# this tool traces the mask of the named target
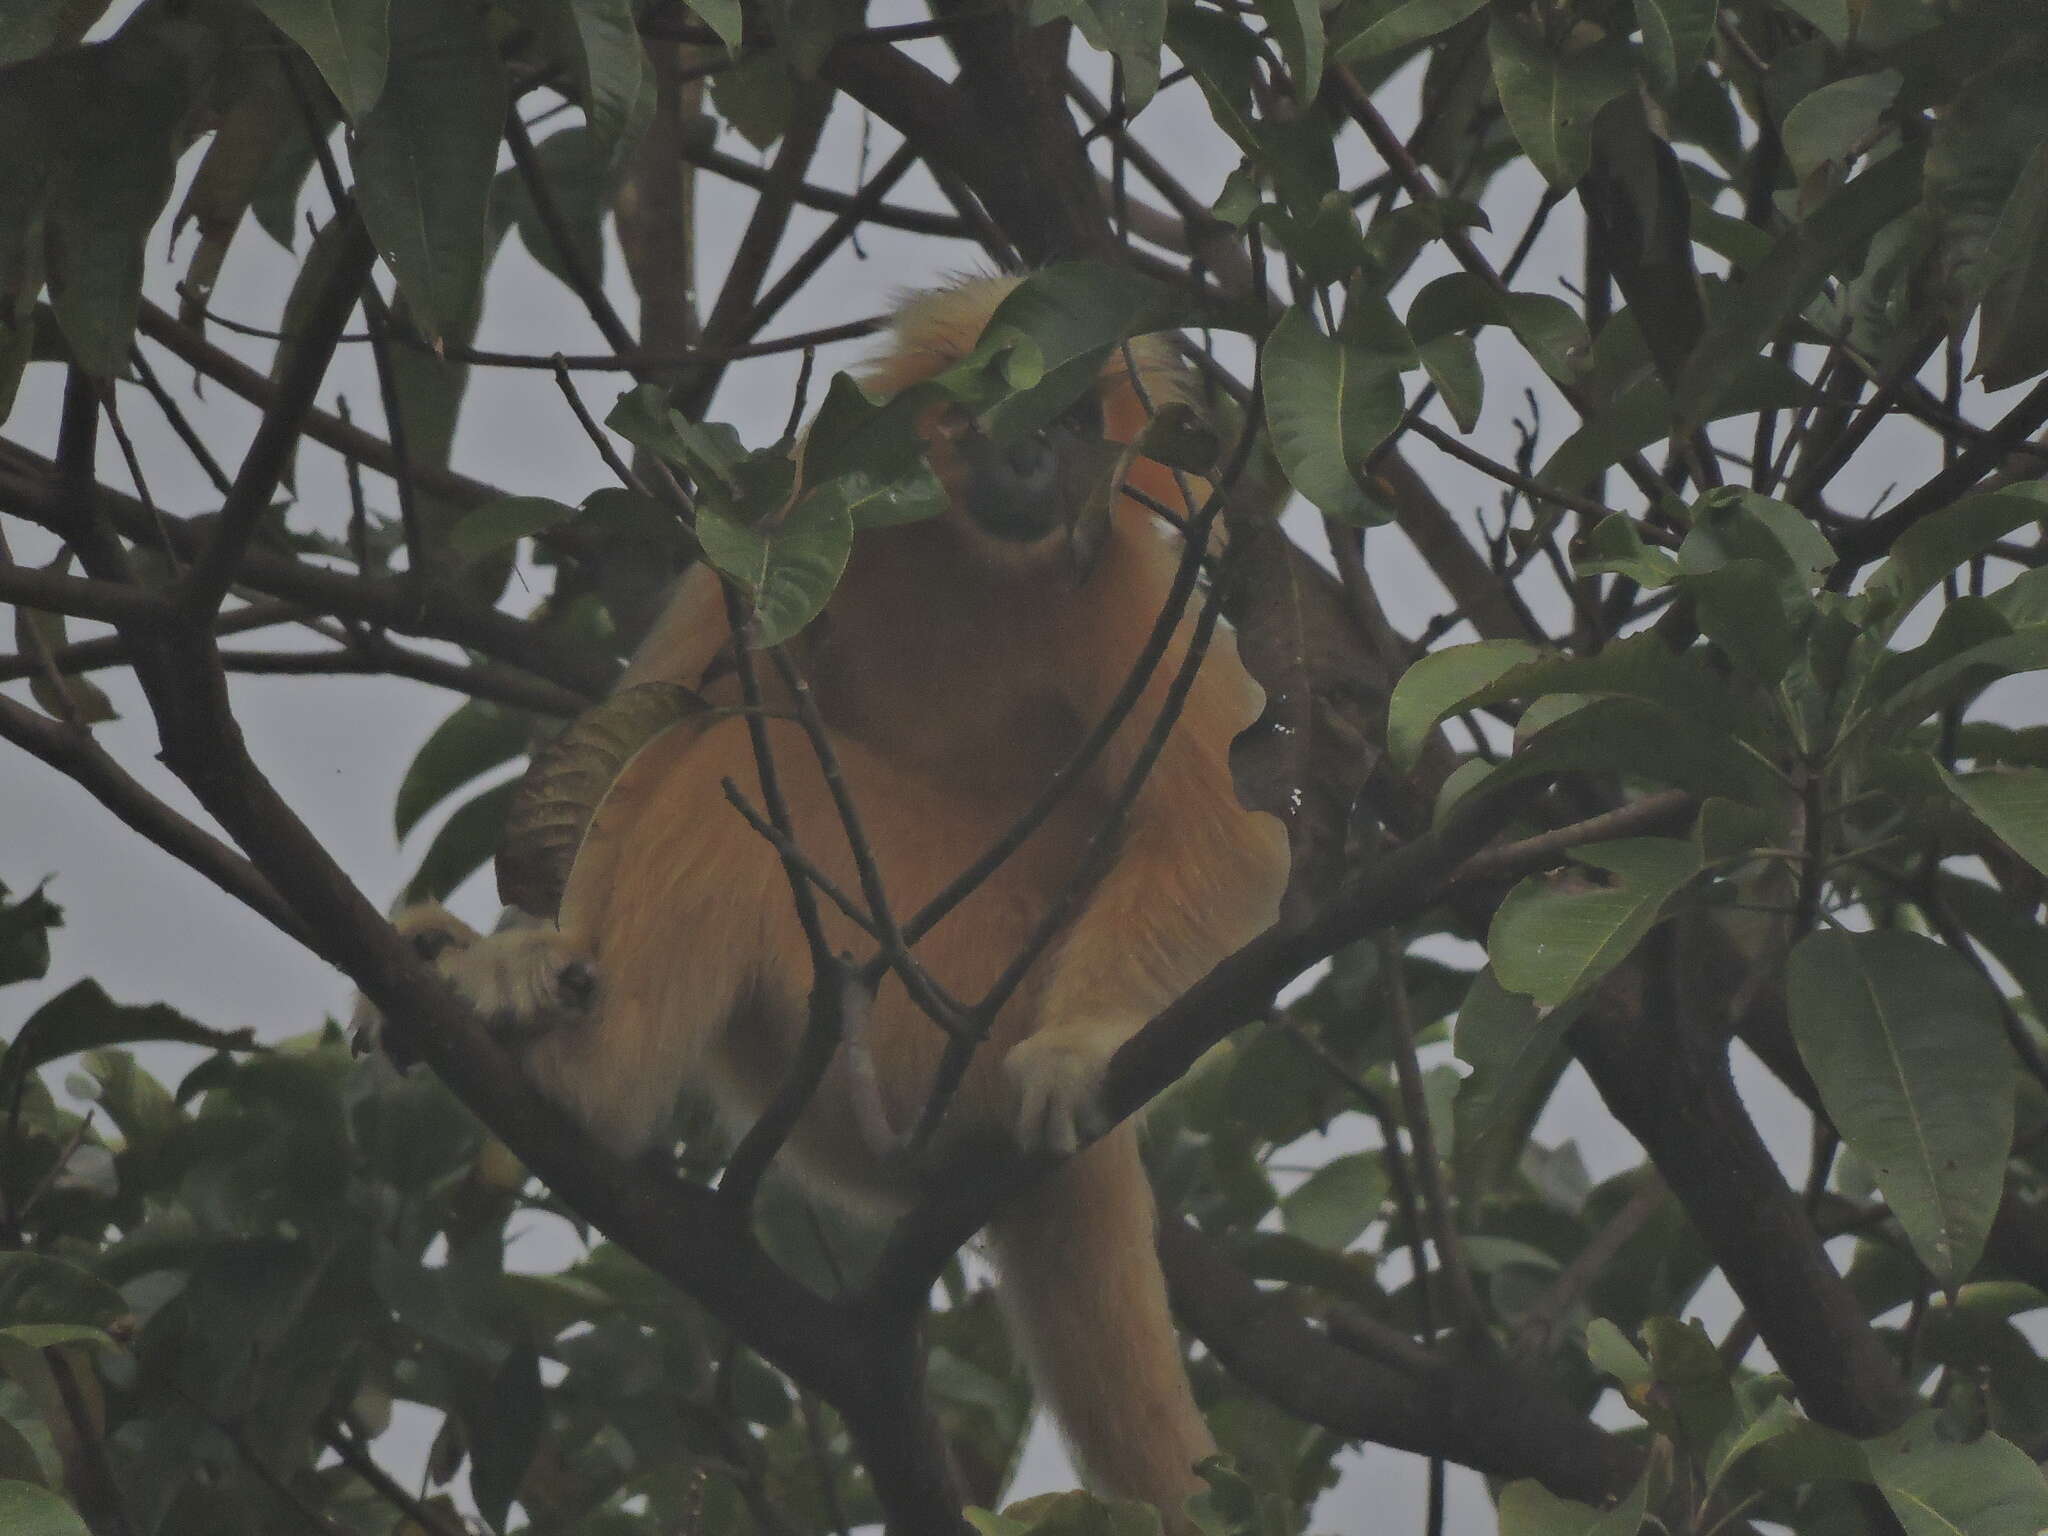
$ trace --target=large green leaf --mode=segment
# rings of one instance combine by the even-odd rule
[[[532,723],[524,713],[486,700],[471,700],[460,706],[433,731],[415,755],[398,790],[393,810],[395,834],[403,840],[426,812],[463,785],[527,751]]]
[[[1507,122],[1527,155],[1552,188],[1562,191],[1575,186],[1591,164],[1591,129],[1599,109],[1630,86],[1631,73],[1625,48],[1611,39],[1573,53],[1552,53],[1530,38],[1519,23],[1504,13],[1497,14],[1488,35],[1496,86]]]
[[[487,207],[506,105],[505,75],[481,12],[432,0],[392,0],[392,59],[382,95],[360,124],[354,147],[359,206],[375,244],[395,273],[422,333],[435,338],[473,312],[493,240]]]
[[[2044,354],[2048,352],[2048,143],[2042,143],[2023,167],[1986,243],[1979,274],[1984,289],[1979,318],[1979,341],[1971,372],[1982,377],[1987,389],[1997,390],[2040,373]]]
[[[846,502],[835,494],[814,494],[803,498],[777,526],[763,532],[705,507],[699,508],[697,530],[707,559],[752,599],[753,625],[749,638],[755,646],[772,646],[798,632],[820,612],[836,586],[852,547],[853,524]]]
[[[1994,1433],[1962,1444],[1942,1434],[1937,1414],[1924,1413],[1891,1435],[1863,1443],[1870,1474],[1909,1536],[2035,1536],[2048,1527],[2048,1483],[2029,1455]]]
[[[1165,0],[1031,0],[1026,19],[1034,25],[1061,18],[1071,21],[1091,48],[1110,55],[1122,66],[1125,110],[1133,116],[1151,102],[1160,81],[1160,52],[1164,39],[1168,10]],[[1288,29],[1298,52],[1302,38],[1302,17],[1289,13]],[[1304,7],[1320,47],[1321,16],[1312,6]],[[1305,92],[1312,92],[1317,80],[1297,76]]]
[[[1489,968],[1478,973],[1457,1014],[1453,1042],[1457,1057],[1473,1069],[1459,1085],[1455,1101],[1455,1163],[1463,1186],[1485,1188],[1513,1169],[1527,1137],[1570,1057],[1565,1035],[1577,1011],[1570,1007],[1542,1009],[1527,994],[1505,991]]]
[[[1636,0],[1636,11],[1651,72],[1659,91],[1669,91],[1688,78],[1704,57],[1713,37],[1718,13],[1718,0]]]
[[[218,1050],[251,1050],[254,1046],[251,1030],[223,1031],[204,1026],[164,1003],[133,1005],[115,1003],[95,980],[82,979],[45,1003],[23,1022],[0,1063],[0,1083],[10,1095],[22,1075],[61,1057],[115,1044],[145,1041],[172,1041]]]
[[[0,143],[8,146],[0,167],[0,290],[4,290],[13,240],[35,228],[35,211],[41,206],[52,310],[77,360],[93,374],[108,378],[124,370],[140,299],[145,241],[171,192],[180,130],[210,60],[211,45],[191,29],[139,19],[110,41],[33,60],[0,74]]]
[[[1604,1511],[1555,1495],[1534,1480],[1509,1483],[1499,1496],[1499,1536],[1635,1536],[1642,1527],[1648,1498],[1647,1473],[1613,1508]]]
[[[57,1494],[31,1483],[0,1479],[0,1527],[14,1536],[92,1536],[90,1528],[73,1507]]]
[[[580,510],[545,497],[505,497],[465,512],[448,533],[449,552],[462,561],[514,547],[518,541],[574,519]]]
[[[49,930],[63,924],[62,910],[45,896],[40,885],[17,902],[6,903],[7,888],[0,882],[0,986],[39,978],[47,972],[50,959]]]
[[[1446,333],[1496,325],[1508,326],[1550,377],[1566,383],[1575,376],[1574,361],[1591,343],[1584,321],[1574,309],[1555,297],[1529,293],[1501,292],[1474,273],[1455,272],[1433,280],[1417,293],[1408,312],[1407,325],[1418,347]]]
[[[2013,850],[2044,873],[2048,873],[2048,769],[2016,768],[1957,775],[1942,768],[1942,779],[1959,799]]]
[[[1666,900],[1700,870],[1700,854],[1691,840],[1644,838],[1590,845],[1572,851],[1573,859],[1613,876],[1614,883],[1589,889],[1582,878],[1529,877],[1511,891],[1494,918],[1487,940],[1493,972],[1504,990],[1530,995],[1540,1006],[1555,1007],[1586,988],[1623,960],[1655,922]]]
[[[1990,494],[1965,498],[1913,524],[1898,538],[1884,562],[1872,573],[1864,589],[1880,637],[1890,634],[1943,578],[2002,538],[2029,523],[2048,519],[2048,486],[2030,482]]]
[[[582,93],[589,130],[616,155],[635,143],[651,118],[654,102],[653,72],[637,29],[632,0],[567,0],[579,44]]]
[[[1560,444],[1537,473],[1545,484],[1562,487],[1578,487],[1636,450],[1667,440],[1673,430],[1676,406],[1669,391],[1653,376],[1635,379]],[[1748,356],[1732,363],[1725,384],[1711,403],[1709,419],[1796,408],[1810,401],[1811,386],[1791,369],[1770,356]]]
[[[1541,659],[1546,653],[1531,642],[1490,639],[1428,653],[1409,667],[1395,686],[1388,703],[1387,742],[1390,759],[1397,768],[1405,771],[1415,763],[1437,722],[1516,669]]]
[[[1290,483],[1324,514],[1355,523],[1378,521],[1381,515],[1360,486],[1359,477],[1367,458],[1399,421],[1404,402],[1399,370],[1385,356],[1319,333],[1304,311],[1294,307],[1284,315],[1267,340],[1263,356],[1266,417],[1275,452]]]
[[[1319,0],[1259,0],[1260,8],[1272,35],[1279,42],[1297,93],[1304,102],[1311,100],[1319,92],[1326,54],[1325,22]],[[1160,5],[1161,37],[1154,39],[1154,58],[1163,35],[1166,6]]]
[[[1712,420],[1743,365],[1764,351],[1783,325],[1801,312],[1831,274],[1858,261],[1878,231],[1918,202],[1923,157],[1914,149],[1902,149],[1865,169],[1779,238],[1768,257],[1716,305],[1708,328],[1682,370],[1674,395],[1681,433]]]
[[[404,894],[407,903],[445,899],[456,887],[492,859],[502,838],[508,813],[520,786],[516,779],[483,790],[455,810],[435,834]]]
[[[1349,1246],[1379,1215],[1389,1182],[1380,1154],[1368,1151],[1335,1158],[1314,1172],[1279,1202],[1284,1229],[1303,1240],[1340,1252]]]
[[[389,12],[393,0],[257,0],[260,10],[308,55],[352,122],[361,123],[383,91],[390,59]]]
[[[1904,77],[1895,69],[1829,82],[1800,100],[1786,115],[1780,131],[1785,153],[1796,176],[1802,181],[1830,165],[1844,163],[1873,136],[1882,116],[1898,95]]]
[[[1374,4],[1343,7],[1340,12],[1347,24],[1345,32],[1333,42],[1333,54],[1338,63],[1350,63],[1398,50],[1449,29],[1484,6],[1486,0],[1377,0]]]
[[[2015,1066],[2002,1032],[1997,995],[1969,961],[1934,941],[1903,931],[1849,934],[1827,929],[1810,935],[1793,951],[1787,973],[1789,1017],[1797,1047],[1845,1144],[1874,1169],[1879,1186],[1922,1261],[1945,1287],[1959,1284],[1975,1265],[1999,1202],[2013,1131]]]
[[[535,170],[552,198],[570,251],[564,252],[554,233],[542,219],[526,176],[515,165],[499,173],[492,186],[491,211],[494,221],[509,221],[534,259],[573,290],[576,282],[569,258],[576,258],[583,272],[601,283],[606,269],[604,226],[613,193],[612,164],[616,146],[607,142],[592,128],[572,125],[541,140],[534,147]]]

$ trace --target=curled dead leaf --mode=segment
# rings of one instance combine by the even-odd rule
[[[537,917],[556,919],[575,858],[603,800],[635,755],[669,727],[711,708],[698,693],[677,683],[649,682],[622,689],[584,713],[533,758],[508,811],[504,838],[495,861],[500,900]]]

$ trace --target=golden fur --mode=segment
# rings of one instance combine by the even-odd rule
[[[1149,511],[1122,497],[1085,578],[1050,548],[1033,558],[993,547],[960,514],[862,533],[828,609],[797,644],[897,913],[914,912],[1010,823],[1110,704],[1159,613],[1180,553]],[[602,807],[570,878],[559,928],[456,941],[439,963],[504,1024],[542,1019],[518,1047],[534,1079],[622,1150],[646,1144],[685,1085],[707,1091],[743,1127],[778,1083],[805,1020],[809,957],[775,854],[723,800],[725,777],[763,803],[743,720],[674,729],[635,758]],[[1217,962],[1274,921],[1288,862],[1280,823],[1238,805],[1228,767],[1229,745],[1262,706],[1228,631],[1219,629],[1181,714],[1123,829],[1113,865],[998,1018],[949,1111],[954,1124],[1011,1129],[1021,1142],[1067,1150],[1086,1137],[1102,1070],[1115,1048]],[[1212,1443],[1188,1388],[1153,1246],[1154,1207],[1128,1125],[1089,1146],[991,1226],[990,1247],[1023,1349],[1092,1486],[1177,1511]],[[1139,705],[1088,776],[1025,846],[916,945],[916,958],[953,996],[972,1001],[988,988],[1065,882],[1155,717],[1193,626],[1186,618]],[[920,1177],[877,1154],[855,1106],[842,1052],[784,1155],[805,1181],[870,1210],[902,1209]],[[943,370],[972,348],[1008,282],[969,282],[909,303],[871,383],[887,393]],[[885,1112],[899,1134],[917,1120],[945,1040],[891,976],[867,1026]],[[697,686],[729,637],[714,573],[691,570],[627,674]],[[768,729],[800,845],[847,890],[859,889],[845,839],[810,746],[797,726],[776,720]],[[1146,412],[1116,358],[1101,382],[1106,436],[1128,442]],[[1154,343],[1137,352],[1154,405],[1182,387],[1170,353]],[[833,947],[864,955],[872,946],[828,904],[823,915]],[[1142,460],[1130,478],[1160,502],[1179,500],[1171,475]],[[587,1012],[555,985],[567,973],[596,995]],[[960,471],[935,437],[931,457],[949,491]],[[716,702],[737,701],[730,674],[703,685]]]

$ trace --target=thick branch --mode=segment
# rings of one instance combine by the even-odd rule
[[[268,510],[348,318],[356,306],[375,259],[375,250],[352,207],[337,214],[344,221],[341,247],[330,280],[315,297],[263,419],[244,456],[207,548],[179,594],[180,607],[193,616],[210,616],[226,595],[261,516]]]
[[[1911,1410],[1915,1397],[1825,1252],[1803,1205],[1764,1146],[1736,1092],[1722,1041],[1698,1039],[1676,1019],[1652,1017],[1644,1002],[1645,974],[1660,969],[1640,963],[1610,978],[1573,1032],[1574,1048],[1609,1108],[1644,1147],[1691,1218],[1812,1417],[1845,1433],[1868,1438],[1894,1429]]]
[[[1628,1488],[1641,1468],[1640,1452],[1595,1426],[1506,1361],[1479,1367],[1440,1361],[1412,1372],[1391,1368],[1334,1344],[1280,1296],[1261,1291],[1218,1243],[1179,1219],[1163,1221],[1158,1244],[1177,1315],[1232,1375],[1291,1414],[1346,1436],[1457,1462],[1498,1478],[1533,1477],[1561,1495],[1596,1502]]]

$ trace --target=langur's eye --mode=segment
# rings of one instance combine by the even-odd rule
[[[432,963],[455,943],[455,936],[445,931],[436,929],[426,929],[410,935],[411,946],[420,959]]]
[[[1104,416],[1101,398],[1096,391],[1090,390],[1074,403],[1063,415],[1062,422],[1086,437],[1100,437],[1104,429]]]
[[[1055,455],[1047,433],[1041,430],[1015,441],[1004,450],[1005,461],[1011,473],[1021,482],[1033,482],[1049,478],[1053,471]]]

